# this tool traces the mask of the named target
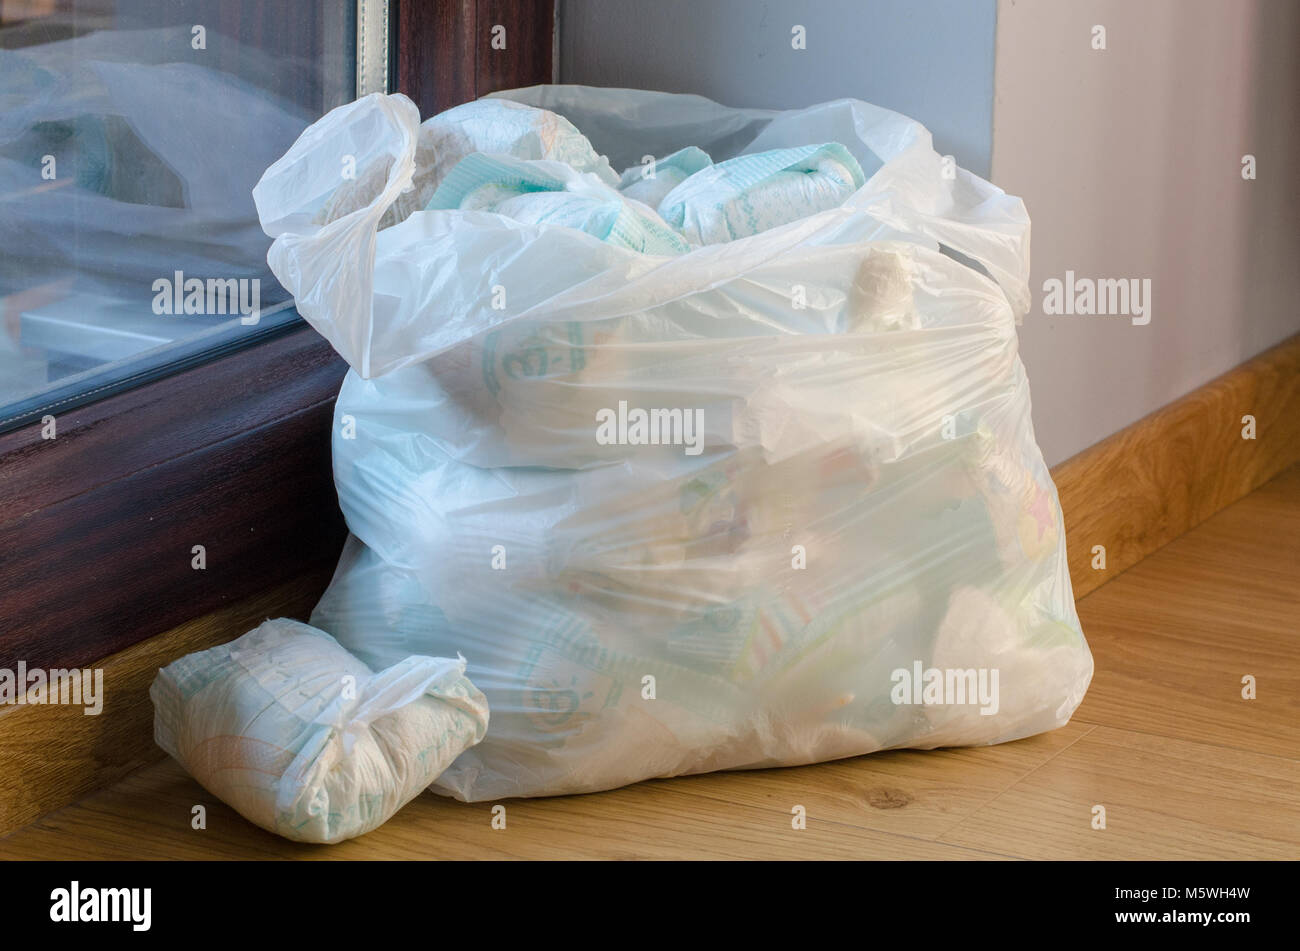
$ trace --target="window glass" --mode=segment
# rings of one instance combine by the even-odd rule
[[[291,0],[0,0],[0,431],[263,336],[295,318],[291,302],[265,266],[269,240],[259,226],[250,192],[262,173],[322,113],[356,96],[356,3]]]

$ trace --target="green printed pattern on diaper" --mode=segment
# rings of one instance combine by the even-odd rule
[[[563,182],[528,161],[476,152],[468,155],[455,166],[436,190],[426,206],[426,210],[474,210],[486,208],[502,200],[522,194],[563,190]]]
[[[820,175],[827,187],[826,199],[837,205],[865,183],[865,177],[858,162],[844,146],[836,142],[744,155],[709,167],[689,177],[665,196],[657,209],[665,222],[680,231],[710,219],[710,233],[725,225],[732,239],[752,235],[825,209],[821,206],[800,207],[797,202],[808,197],[785,190],[801,176]],[[721,234],[705,234],[703,240],[726,240]]]
[[[661,686],[657,702],[668,702],[714,723],[725,724],[734,722],[738,712],[753,702],[741,689],[722,678],[697,672],[675,664],[651,658],[624,655],[601,644],[583,618],[551,608],[548,618],[539,625],[539,639],[531,645],[516,674],[527,686],[526,696],[538,697],[537,691],[573,691],[576,702],[544,710],[530,709],[529,716],[540,729],[550,732],[567,725],[572,717],[591,714],[620,704],[625,687],[638,696],[643,676],[652,675]],[[598,699],[594,690],[578,695],[573,684],[550,684],[538,671],[548,653],[583,671],[606,678],[598,708],[582,710],[583,701]]]
[[[639,211],[610,186],[588,176],[563,177],[554,163],[531,161],[504,155],[472,153],[459,162],[430,198],[427,210],[471,210],[494,212],[535,224],[552,224],[583,231],[607,243],[649,254],[664,255],[687,254],[690,244],[651,213]]]
[[[586,366],[584,326],[580,321],[566,322],[567,341],[558,341],[548,332],[554,325],[516,327],[490,332],[484,338],[482,349],[482,372],[484,384],[494,396],[500,392],[502,375],[513,380],[540,379],[553,375],[562,376],[580,372]]]

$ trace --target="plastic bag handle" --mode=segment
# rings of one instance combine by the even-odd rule
[[[306,130],[283,157],[267,169],[252,192],[263,230],[274,239],[268,254],[268,265],[282,285],[293,294],[299,311],[363,377],[370,376],[370,354],[374,325],[374,274],[378,225],[384,213],[414,177],[414,158],[420,118],[416,105],[404,95],[376,93],[337,108]],[[383,190],[365,206],[324,225],[315,224],[312,216],[342,182],[341,177],[349,159],[357,177],[363,173],[358,156],[367,156],[370,162],[392,158]]]

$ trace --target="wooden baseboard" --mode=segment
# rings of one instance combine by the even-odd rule
[[[230,641],[270,617],[307,617],[329,579],[330,570],[320,569],[225,608],[200,617],[120,651],[95,665],[103,670],[103,710],[99,715],[87,715],[81,705],[17,705],[0,707],[0,835],[4,835],[125,776],[132,771],[165,755],[153,742],[153,708],[147,692],[159,668],[188,653]]]
[[[1076,598],[1082,597],[1300,460],[1300,338],[1298,334],[1053,468],[1052,474],[1058,489],[1066,527],[1070,573]],[[1104,546],[1105,568],[1094,568],[1094,546]],[[1254,418],[1255,439],[1242,438],[1246,416]]]
[[[1065,517],[1070,569],[1076,596],[1080,598],[1300,460],[1300,338],[1294,337],[1056,467],[1053,471]],[[102,661],[107,699],[103,715],[86,717],[78,706],[17,706],[0,708],[0,836],[73,801],[164,755],[153,743],[149,687],[159,667],[187,653],[230,641],[269,616],[306,617],[328,581],[328,571],[318,571],[129,647]],[[1256,439],[1242,439],[1242,416],[1254,416]],[[1105,569],[1093,569],[1095,545],[1106,547]]]

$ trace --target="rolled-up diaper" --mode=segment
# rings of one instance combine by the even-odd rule
[[[644,203],[655,209],[667,195],[690,176],[712,165],[711,157],[699,148],[691,146],[679,150],[664,158],[645,164],[632,166],[624,171],[618,187],[624,196]]]
[[[866,181],[859,163],[842,144],[829,143],[743,155],[696,172],[666,195],[657,208],[666,223],[682,232],[695,245],[721,243],[755,234],[840,205]]]
[[[431,168],[431,194],[465,157],[476,152],[503,154],[526,160],[550,160],[563,163],[580,172],[591,173],[608,185],[617,185],[619,178],[605,157],[596,152],[587,138],[570,122],[559,114],[505,99],[485,98],[458,106],[427,119],[420,127],[419,145],[436,151],[436,159]]]
[[[581,172],[589,172],[608,185],[616,185],[619,179],[606,158],[595,151],[585,136],[565,118],[549,111],[502,99],[484,99],[463,104],[431,117],[420,125],[417,140],[414,175],[410,188],[400,193],[380,221],[380,229],[402,222],[413,212],[424,208],[445,177],[466,156],[476,152],[499,153],[522,159],[544,159],[562,162]],[[367,165],[354,179],[342,182],[318,217],[318,223],[325,224],[368,205],[381,192],[392,162],[390,158]]]
[[[593,174],[580,172],[562,163],[543,160],[523,160],[511,156],[476,153],[465,157],[442,182],[429,201],[428,210],[449,209],[492,211],[525,223],[558,225],[584,231],[605,242],[648,254],[673,255],[689,252],[689,245],[644,204],[628,200]]]
[[[231,643],[185,656],[162,669],[149,691],[155,710],[155,740],[205,787],[253,823],[293,840],[332,844],[375,829],[440,776],[453,759],[483,738],[489,720],[486,699],[464,675],[466,660],[412,656],[376,674],[323,631],[289,619],[268,620]]]

